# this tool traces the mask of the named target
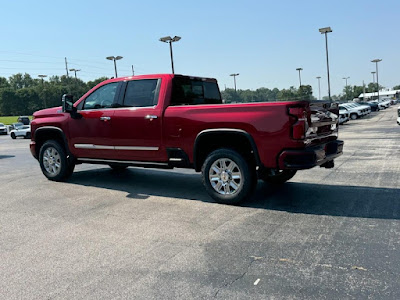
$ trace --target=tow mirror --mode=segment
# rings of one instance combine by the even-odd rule
[[[81,114],[77,112],[77,108],[73,106],[73,96],[68,94],[64,94],[62,97],[62,111],[70,114],[73,119],[78,119],[82,118],[82,116]]]
[[[67,112],[69,113],[73,112],[73,96],[68,94],[64,94],[62,97],[62,110],[63,112]]]

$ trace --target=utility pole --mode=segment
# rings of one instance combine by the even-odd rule
[[[69,77],[68,68],[67,59],[65,56],[65,65],[66,69],[67,77]]]
[[[365,96],[366,92],[364,80],[363,81],[363,101],[365,101]]]

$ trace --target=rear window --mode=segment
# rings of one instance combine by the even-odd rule
[[[221,97],[218,86],[216,82],[204,81],[200,79],[195,79],[179,77],[174,77],[173,82],[173,88],[172,92],[171,105],[190,105],[213,104],[221,104],[222,102]]]

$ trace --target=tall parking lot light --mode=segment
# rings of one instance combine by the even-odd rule
[[[382,59],[375,59],[370,62],[377,64],[376,65],[376,74],[377,90],[377,99],[379,102],[379,86],[378,71],[378,63],[382,61]]]
[[[116,61],[121,59],[124,57],[120,56],[115,56],[117,57],[111,56],[106,57],[107,60],[112,60],[114,61],[115,77],[116,78],[118,77],[117,72]]]
[[[236,89],[236,76],[240,75],[238,74],[240,73],[234,73],[229,75],[234,77],[234,82],[235,94],[237,90]]]
[[[174,36],[172,39],[170,36],[166,36],[159,39],[159,41],[166,43],[168,43],[170,48],[170,54],[171,60],[172,72],[174,75],[174,65],[173,58],[172,43],[175,42],[179,41],[182,38],[178,36]]]
[[[37,76],[40,78],[41,78],[42,87],[43,89],[44,83],[44,78],[48,77],[46,76],[48,75],[41,74]],[[47,106],[45,96],[44,97],[44,107],[47,108]]]
[[[70,72],[74,72],[75,76],[75,79],[77,79],[77,77],[76,73],[82,70],[78,69],[75,69],[73,68],[68,70],[72,71]]]
[[[317,100],[321,100],[320,86],[320,82],[321,76],[317,76],[316,78],[318,79],[318,83],[319,93],[319,99]]]
[[[328,89],[328,93],[329,101],[332,102],[330,88],[330,83],[329,66],[328,50],[328,46],[327,33],[333,32],[331,31],[333,30],[329,27],[324,27],[326,28],[320,28],[319,31],[321,34],[325,34],[326,50],[327,69]]]
[[[348,87],[347,80],[351,77],[343,77],[342,79],[346,80],[345,81],[345,85],[346,95],[346,99],[348,97],[347,92],[347,85]]]
[[[299,73],[299,76],[300,88],[302,84],[301,83],[301,71],[304,69],[300,68],[296,68],[296,69]]]

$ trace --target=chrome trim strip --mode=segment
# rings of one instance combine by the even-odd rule
[[[138,164],[143,165],[153,165],[168,166],[168,163],[151,162],[135,161],[118,160],[102,159],[83,158],[78,158],[77,160],[81,161],[96,162],[116,163]]]
[[[153,147],[133,146],[112,146],[104,145],[84,144],[74,144],[74,147],[78,149],[85,149],[104,150],[128,150],[147,151],[158,151],[160,147]]]
[[[136,150],[153,151],[158,151],[159,149],[159,147],[152,147],[134,146],[114,146],[115,150]]]
[[[170,158],[169,161],[181,161],[184,159],[180,158]]]

